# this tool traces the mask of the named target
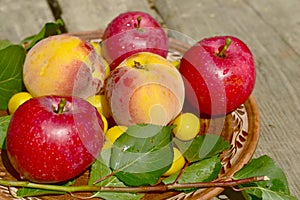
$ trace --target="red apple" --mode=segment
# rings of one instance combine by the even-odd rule
[[[30,99],[23,104],[17,109],[12,118],[8,128],[7,141],[7,147],[8,157],[12,165],[20,175],[21,179],[42,183],[53,183],[62,182],[73,178],[81,174],[93,163],[100,153],[104,141],[103,130],[103,122],[95,107],[83,99],[72,97],[44,96]]]
[[[207,38],[200,41],[190,48],[183,56],[180,66],[180,71],[184,78],[186,91],[186,96],[189,102],[202,113],[210,115],[224,115],[234,110],[244,103],[251,94],[255,84],[256,74],[254,59],[252,53],[245,43],[236,37],[228,36],[217,36],[215,37]]]
[[[104,57],[107,61],[112,69],[116,67],[127,57],[135,53],[140,52],[150,52],[155,53],[163,57],[167,57],[168,47],[168,38],[165,32],[156,20],[150,15],[146,13],[137,11],[133,11],[127,12],[121,14],[115,18],[109,23],[104,32],[102,39],[103,39],[102,46],[102,52]]]

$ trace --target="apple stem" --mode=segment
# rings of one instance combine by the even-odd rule
[[[58,107],[56,111],[54,111],[58,114],[62,114],[64,110],[66,103],[66,99],[65,98],[61,98],[60,103],[59,102]]]
[[[221,58],[225,57],[225,53],[232,42],[233,41],[229,38],[226,38],[224,47],[223,48],[217,55],[220,57],[223,57]]]
[[[140,62],[136,61],[134,61],[134,67],[137,69],[144,69],[144,67],[143,64],[142,66]]]
[[[139,16],[137,18],[137,29],[140,29],[140,25],[142,18],[143,17]]]

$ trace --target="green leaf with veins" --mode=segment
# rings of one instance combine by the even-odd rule
[[[6,149],[5,141],[6,141],[7,132],[10,121],[12,116],[10,115],[6,115],[8,116],[4,116],[0,117],[0,148],[2,149]]]
[[[9,45],[6,40],[5,42],[1,41],[0,46],[3,47],[0,51],[0,95],[0,109],[2,110],[6,110],[7,108],[8,102],[12,95],[18,92],[22,91],[23,87],[22,76],[22,70],[26,55],[24,49],[24,48],[19,45]]]
[[[186,141],[182,141],[178,139],[174,138],[174,142],[177,146],[181,152],[183,152],[184,157],[190,162],[196,162],[206,158],[213,157],[211,156],[217,155],[226,150],[230,148],[230,145],[227,140],[226,142],[223,137],[215,135],[209,134],[205,134],[207,135],[200,135],[193,139],[194,140]]]
[[[281,168],[278,167],[272,159],[268,156],[265,155],[258,158],[252,160],[245,166],[240,170],[236,172],[233,178],[236,180],[256,176],[267,176],[270,180],[241,185],[238,187],[244,188],[251,187],[244,191],[243,190],[244,195],[251,199],[251,197],[253,198],[270,200],[275,199],[290,200],[296,200],[296,198],[291,196],[290,195],[287,178]]]
[[[17,190],[17,196],[18,198],[27,197],[41,196],[46,195],[52,195],[56,194],[59,195],[66,194],[66,192],[58,191],[49,190],[39,189],[25,188],[21,188]]]
[[[214,180],[218,175],[220,171],[222,165],[221,164],[220,159],[218,155],[214,156],[197,162],[195,162],[187,167],[184,171],[178,182],[181,183],[189,183],[204,182],[208,182]],[[165,184],[169,184],[174,182],[178,176],[180,172],[178,172],[164,179],[163,182]]]
[[[106,149],[102,151],[102,157],[96,160],[96,162],[92,165],[88,184],[93,186],[93,183],[101,178],[105,177],[112,173],[111,169],[109,167],[106,162],[107,158],[101,158],[107,156],[111,153],[109,153],[110,149]],[[138,200],[140,199],[145,195],[141,194],[127,193],[121,192],[123,193],[117,192],[97,192],[92,196],[95,197],[102,198],[108,200]],[[126,187],[123,182],[121,182],[116,176],[112,176],[96,184],[98,186],[122,187]]]
[[[128,127],[127,131],[124,133],[114,142],[110,164],[117,177],[127,185],[136,186],[156,184],[162,174],[168,170],[172,164],[173,158],[172,130],[174,126],[162,126],[147,124],[141,124]]]

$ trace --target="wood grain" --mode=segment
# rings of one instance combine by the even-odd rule
[[[300,17],[298,17],[300,10],[300,1],[293,0],[288,2],[283,0],[277,0],[276,2],[268,0],[260,2],[261,1],[252,1],[248,0],[247,2],[257,13],[265,22],[268,25],[276,32],[281,36],[282,40],[292,47],[291,48],[295,50],[299,57],[300,49],[299,43],[300,41],[299,37],[300,35]]]
[[[104,29],[109,22],[118,15],[126,11],[135,11],[137,10],[147,12],[159,20],[158,15],[150,8],[147,0],[100,0],[84,0],[84,4],[82,0],[71,0],[73,1],[58,0],[60,6],[62,11],[62,18],[66,24],[66,29],[70,32],[84,31],[91,30]]]
[[[40,1],[32,0],[13,0],[15,1],[7,0],[0,0],[0,40],[7,39],[14,43],[19,43],[23,39],[28,36],[35,34],[43,27],[46,22],[53,21],[54,18],[46,0],[38,0]]]

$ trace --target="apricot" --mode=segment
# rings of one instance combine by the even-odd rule
[[[175,66],[163,57],[160,56],[153,53],[141,52],[133,55],[124,60],[118,67],[113,70],[108,78],[104,89],[106,98],[111,111],[111,115],[117,124],[128,126],[135,124],[139,124],[146,123],[160,125],[166,125],[180,113],[182,109],[184,101],[184,86],[182,78],[179,72]]]
[[[26,88],[32,96],[58,95],[63,96],[75,96],[85,98],[94,95],[99,92],[103,85],[106,74],[105,73],[105,68],[95,49],[86,41],[74,36],[65,34],[61,35],[51,36],[40,41],[29,51],[25,60],[23,71],[23,79]]]

